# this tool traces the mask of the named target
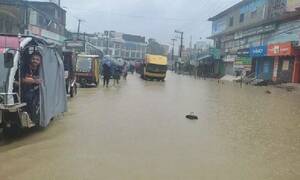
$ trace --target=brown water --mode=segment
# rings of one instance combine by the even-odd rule
[[[230,83],[220,84],[210,80],[196,80],[190,77],[176,75],[169,73],[166,82],[144,82],[136,76],[129,76],[127,82],[122,81],[121,86],[105,89],[101,87],[97,89],[81,89],[78,96],[69,102],[69,112],[51,124],[49,128],[41,131],[29,133],[18,139],[2,142],[0,148],[0,180],[58,180],[88,180],[92,179],[115,180],[217,180],[300,180],[300,93],[273,88],[247,86],[243,88]],[[200,117],[198,121],[192,121],[185,119],[185,115],[193,112]],[[272,94],[264,93],[268,89]]]

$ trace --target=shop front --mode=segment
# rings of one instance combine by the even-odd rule
[[[254,70],[253,66],[252,65],[252,60],[250,56],[250,49],[248,48],[244,49],[239,49],[237,52],[237,57],[234,63],[233,69],[234,68],[235,75],[242,75],[242,72],[244,75],[248,75],[251,74]]]
[[[222,75],[235,75],[233,67],[234,63],[236,60],[237,56],[235,55],[228,55],[224,57],[223,60],[222,65],[223,63],[224,74]]]
[[[274,59],[273,68],[272,81],[274,82],[281,83],[285,83],[292,82],[298,80],[298,77],[296,77],[297,71],[295,71],[295,67],[296,69],[297,70],[299,68],[298,61],[296,61],[298,58],[296,51],[297,52],[293,46],[292,42],[288,42],[286,43],[272,44],[268,46],[268,56],[273,57]]]
[[[254,47],[250,48],[250,55],[252,59],[252,63],[254,68],[255,66],[255,75],[256,79],[261,79],[267,81],[272,81],[273,67],[273,65],[274,61],[272,57],[268,57],[267,54],[267,46],[256,46],[258,47]]]
[[[297,47],[299,48],[295,50],[295,54],[296,56],[295,55],[294,68],[292,82],[295,83],[300,83],[300,47]]]

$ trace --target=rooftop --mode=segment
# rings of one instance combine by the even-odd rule
[[[32,5],[39,4],[43,4],[51,6],[62,10],[66,12],[66,10],[61,7],[57,4],[53,2],[48,2],[34,1],[28,1],[26,2]]]

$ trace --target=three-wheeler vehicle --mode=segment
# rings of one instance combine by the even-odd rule
[[[47,127],[51,120],[67,110],[67,101],[65,88],[64,71],[63,62],[55,46],[38,37],[24,36],[0,35],[0,128],[2,128],[4,133],[10,135],[10,134],[23,129],[35,127]],[[37,59],[39,59],[40,65],[35,70],[36,74],[32,74],[32,68],[34,65],[37,67]],[[28,82],[32,82],[29,86]]]
[[[77,55],[76,70],[76,74],[77,82],[80,83],[81,87],[85,87],[93,85],[96,86],[98,86],[100,79],[100,59],[98,55],[89,55],[79,54]]]
[[[76,67],[76,60],[77,56],[75,52],[71,51],[63,51],[64,70],[65,72],[66,89],[66,93],[72,98],[73,97],[77,94],[77,87],[75,71]]]

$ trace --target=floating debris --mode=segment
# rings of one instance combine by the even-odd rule
[[[198,120],[198,116],[194,115],[194,113],[192,112],[188,115],[186,115],[186,118],[192,120]]]
[[[267,90],[266,89],[265,93],[270,94],[271,94],[271,91]]]

